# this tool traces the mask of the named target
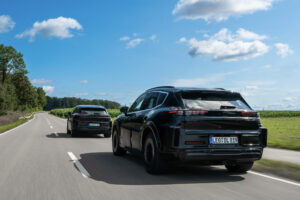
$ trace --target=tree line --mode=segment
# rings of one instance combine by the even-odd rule
[[[105,107],[106,108],[111,109],[115,109],[120,108],[120,104],[116,102],[108,100],[101,100],[95,99],[91,100],[78,98],[72,97],[63,97],[65,98],[51,97],[47,96],[47,103],[45,107],[44,106],[44,110],[50,110],[58,108],[70,108],[74,107],[78,105],[100,105]]]
[[[0,80],[1,84],[0,89],[0,115],[4,115],[11,111],[30,111],[42,109],[46,104],[46,97],[45,93],[43,89],[39,87],[34,87],[29,80],[27,76],[28,71],[26,69],[26,65],[23,59],[23,55],[11,46],[6,46],[0,43]]]

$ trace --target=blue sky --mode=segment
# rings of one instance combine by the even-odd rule
[[[44,87],[50,96],[74,96],[84,98],[111,99],[129,105],[143,90],[160,85],[168,85],[202,87],[221,87],[241,92],[247,101],[256,109],[300,109],[300,71],[298,55],[300,40],[299,12],[300,0],[225,0],[221,1],[199,0],[109,0],[96,1],[66,0],[39,1],[35,0],[19,1],[1,1],[0,14],[0,43],[11,45],[24,54],[25,61],[29,72],[28,76],[35,86]]]

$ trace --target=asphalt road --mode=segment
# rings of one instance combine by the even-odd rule
[[[111,139],[99,137],[86,137],[72,138],[66,134],[66,120],[55,117],[46,113],[40,113],[30,122],[14,130],[0,136],[0,200],[7,200],[53,200],[91,200],[95,199],[144,200],[150,199],[161,200],[193,199],[197,200],[202,199],[237,199],[241,200],[254,199],[290,199],[300,199],[300,185],[295,185],[250,173],[241,175],[228,173],[224,167],[176,167],[167,174],[156,176],[147,174],[144,169],[143,162],[131,154],[124,157],[114,157],[111,151]]]

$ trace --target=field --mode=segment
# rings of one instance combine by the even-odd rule
[[[300,117],[300,111],[259,111],[260,116],[263,118],[267,117],[268,118],[286,117]]]

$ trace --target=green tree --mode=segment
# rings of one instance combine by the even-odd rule
[[[44,90],[42,89],[44,88],[38,87],[37,90],[38,97],[38,101],[39,107],[43,108],[47,103],[46,95]]]

